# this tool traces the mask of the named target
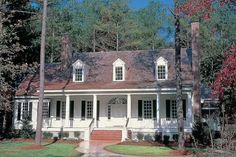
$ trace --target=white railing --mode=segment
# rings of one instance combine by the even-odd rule
[[[177,127],[177,119],[175,118],[161,118],[161,124],[162,128],[173,128]],[[184,124],[185,126],[189,126],[190,125],[190,121],[186,119],[184,119]]]
[[[90,123],[89,126],[89,132],[91,135],[92,130],[93,132],[94,126],[94,118],[93,118]]]

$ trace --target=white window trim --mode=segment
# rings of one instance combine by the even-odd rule
[[[159,80],[168,80],[168,62],[165,58],[161,57],[160,57],[156,60],[155,65],[156,63],[156,79]],[[158,76],[158,66],[165,66],[165,79],[159,79]]]
[[[113,64],[113,81],[125,81],[125,62],[124,62],[120,59],[118,58]],[[116,80],[116,67],[122,67],[122,80]]]
[[[84,73],[85,69],[85,65],[81,60],[77,60],[73,65],[73,82],[80,82],[84,82],[85,78],[85,76],[84,78],[85,72]],[[75,73],[76,69],[82,69],[82,80],[80,81],[81,80],[76,80],[75,77]]]
[[[150,99],[143,99],[142,102],[142,116],[144,120],[153,120],[153,101]],[[151,101],[151,118],[145,118],[144,115],[144,101]]]

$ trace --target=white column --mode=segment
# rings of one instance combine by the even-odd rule
[[[94,122],[94,126],[97,127],[97,95],[94,94],[93,97],[93,114]]]
[[[192,96],[191,92],[188,92],[187,95],[187,106],[186,104],[187,108],[186,112],[187,111],[186,113],[187,115],[186,116],[186,120],[188,124],[188,127],[189,125],[192,129],[192,126],[194,119],[193,120],[194,116],[192,116],[193,112],[192,100]]]
[[[159,128],[160,129],[161,128],[161,124],[160,113],[160,95],[161,94],[157,93],[156,98],[156,116]]]
[[[131,95],[129,94],[127,94],[127,118],[131,118]]]
[[[66,95],[66,108],[65,121],[65,125],[68,127],[70,127],[69,112],[70,114],[70,96],[68,95]]]

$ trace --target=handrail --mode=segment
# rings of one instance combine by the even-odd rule
[[[129,118],[127,118],[125,127],[127,128],[129,122]]]
[[[94,118],[93,118],[89,125],[89,129],[91,127],[94,121]]]

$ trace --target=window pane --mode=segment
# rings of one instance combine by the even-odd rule
[[[144,102],[143,100],[144,112],[144,118],[147,119],[152,119],[152,102],[149,100],[145,100]]]
[[[108,119],[111,119],[111,107],[112,106],[108,105]]]
[[[118,80],[123,80],[123,68],[121,67],[116,67],[115,70],[115,79]]]
[[[93,102],[92,101],[88,101],[87,104],[87,118],[90,119],[93,117]]]
[[[65,119],[65,114],[66,106],[65,102],[62,102],[62,119]]]
[[[177,118],[177,111],[176,100],[172,100],[171,103],[171,112],[172,118]]]
[[[83,75],[83,69],[81,68],[77,69],[75,69],[75,81],[82,81]]]
[[[42,109],[43,111],[42,115],[43,113],[43,118],[47,118],[49,113],[48,114],[49,110],[49,107],[47,102],[45,102],[44,101]]]
[[[23,118],[24,119],[28,118],[28,103],[26,102],[24,103],[23,104],[23,116],[22,114]]]
[[[166,73],[165,66],[161,65],[162,66],[158,66],[157,71],[158,79],[166,79],[165,74],[166,76]]]

